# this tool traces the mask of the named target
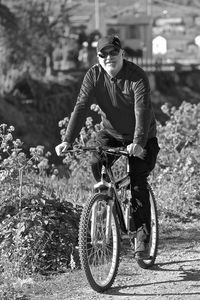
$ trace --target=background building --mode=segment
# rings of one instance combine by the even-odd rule
[[[75,9],[71,18],[74,30],[78,31],[79,24],[85,25],[85,29],[88,33],[97,28],[103,34],[110,33],[115,33],[121,36],[124,47],[134,50],[131,53],[136,56],[142,56],[149,59],[155,58],[160,55],[166,60],[174,61],[181,60],[196,61],[200,56],[199,45],[195,42],[196,38],[199,34],[200,28],[200,3],[193,1],[194,5],[186,5],[186,1],[183,1],[179,4],[175,1],[155,0],[148,0],[132,1],[126,0],[122,1],[114,0],[89,0],[80,2],[73,0],[70,4],[79,4]],[[157,37],[165,38],[166,52],[154,53],[152,46],[154,39],[158,42]],[[160,48],[162,49],[162,44]]]

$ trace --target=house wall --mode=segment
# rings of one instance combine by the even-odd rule
[[[135,24],[131,22],[130,24],[107,24],[107,32],[109,32],[112,28],[115,33],[119,35],[122,41],[123,47],[128,47],[133,49],[134,50],[142,50],[143,54],[143,57],[147,58],[151,58],[152,56],[152,31],[151,22],[143,24],[141,23]]]

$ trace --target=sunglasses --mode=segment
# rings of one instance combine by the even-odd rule
[[[99,52],[98,55],[100,58],[106,58],[108,55],[113,56],[117,56],[119,54],[120,50],[116,49],[115,49],[113,50],[112,50],[108,52]]]

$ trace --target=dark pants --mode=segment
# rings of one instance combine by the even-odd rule
[[[149,192],[147,188],[147,178],[153,169],[155,165],[157,156],[159,148],[156,136],[148,141],[145,148],[147,152],[144,160],[137,157],[129,157],[130,163],[131,191],[132,195],[133,214],[136,230],[144,224],[146,225],[148,232],[150,232],[150,211]],[[98,144],[102,146],[115,147],[119,147],[126,146],[132,142],[126,142],[120,141],[116,139],[105,131],[101,130],[97,135],[96,139]],[[100,181],[101,175],[101,168],[103,163],[102,158],[97,154],[99,153],[94,153],[91,163],[92,171],[94,176],[97,181]],[[113,161],[113,157],[111,154],[109,157],[109,162],[111,165]]]

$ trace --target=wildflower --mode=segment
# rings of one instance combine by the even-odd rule
[[[48,163],[48,159],[43,159],[43,160],[39,162],[38,167],[40,171],[41,171],[48,168],[49,167]]]
[[[88,117],[85,124],[87,128],[93,127],[92,126],[93,121],[91,117]]]
[[[13,141],[13,144],[15,148],[18,148],[22,145],[22,141],[19,139],[15,139],[17,140]]]
[[[13,139],[13,137],[11,133],[8,133],[6,136],[6,141],[12,141]]]
[[[9,132],[11,132],[15,131],[15,127],[11,125],[8,129]]]
[[[46,151],[48,152],[45,154],[45,157],[47,157],[51,156],[51,152],[50,151]]]
[[[0,172],[0,182],[2,182],[8,175],[8,171],[6,170],[4,170]]]
[[[19,153],[18,157],[18,161],[21,163],[22,163],[26,161],[26,157],[25,153]]]
[[[44,146],[43,146],[40,145],[36,147],[37,154],[40,156],[42,156],[44,152]]]
[[[7,125],[3,123],[3,124],[0,125],[0,129],[1,127],[3,131],[6,129]]]

